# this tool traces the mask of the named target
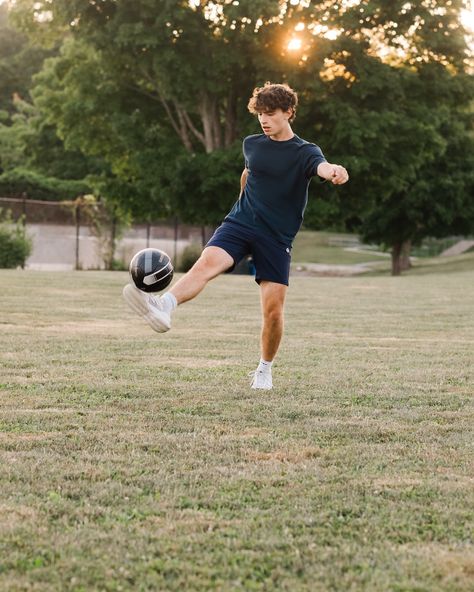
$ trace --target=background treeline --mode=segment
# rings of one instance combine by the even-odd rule
[[[459,18],[465,2],[457,0],[440,1],[346,0],[335,1],[229,0],[154,0],[17,0],[0,6],[0,195],[10,196],[26,194],[31,198],[66,199],[90,192],[139,219],[178,216],[184,223],[217,224],[237,197],[242,167],[241,138],[260,131],[256,120],[245,109],[253,88],[267,81],[285,81],[298,90],[301,102],[294,128],[297,134],[322,146],[329,160],[342,163],[350,170],[351,183],[339,189],[313,180],[305,223],[307,227],[358,231],[364,239],[385,245],[392,250],[393,273],[399,273],[410,247],[428,236],[474,233],[474,187],[473,84],[467,34]],[[302,47],[291,51],[287,46],[295,38]]]

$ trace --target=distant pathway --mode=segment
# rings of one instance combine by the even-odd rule
[[[440,256],[444,257],[449,256],[454,256],[462,254],[474,247],[474,240],[461,240],[447,249],[442,252]]]
[[[291,270],[293,275],[306,276],[330,276],[334,277],[341,276],[351,276],[365,273],[374,269],[374,262],[362,263],[350,265],[324,264],[308,263],[292,266]]]

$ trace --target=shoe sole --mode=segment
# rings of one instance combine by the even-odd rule
[[[124,299],[132,310],[144,319],[151,328],[158,333],[162,333],[167,331],[172,327],[167,319],[157,317],[159,316],[159,311],[151,312],[147,303],[147,295],[131,284],[127,284],[124,288],[122,293]]]

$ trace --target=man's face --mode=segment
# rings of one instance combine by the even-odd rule
[[[287,127],[289,118],[291,117],[292,113],[291,109],[286,112],[279,108],[272,111],[258,112],[258,119],[264,133],[268,136],[278,135],[283,130]]]

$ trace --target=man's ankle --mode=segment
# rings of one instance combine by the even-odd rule
[[[257,371],[262,372],[267,372],[271,373],[271,372],[273,361],[268,361],[261,358],[258,366]]]
[[[164,310],[169,313],[173,312],[176,309],[177,305],[177,301],[175,295],[170,292],[166,292],[160,299]]]

